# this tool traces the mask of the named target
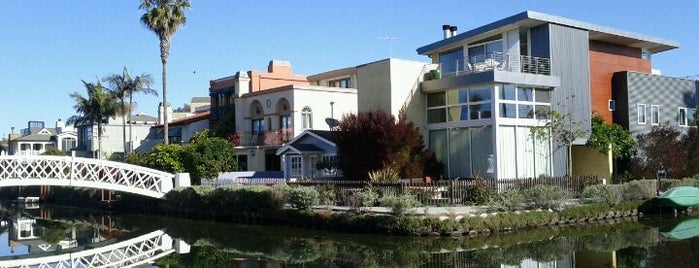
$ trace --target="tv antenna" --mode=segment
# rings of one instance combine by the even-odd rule
[[[384,36],[380,36],[376,38],[379,40],[382,40],[388,42],[389,44],[389,50],[390,54],[389,57],[392,57],[393,45],[393,41],[402,39],[400,37],[396,37],[385,35]]]

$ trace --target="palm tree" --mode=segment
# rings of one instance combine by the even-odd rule
[[[68,118],[67,123],[77,126],[87,126],[91,127],[97,124],[98,142],[98,149],[99,153],[98,158],[101,158],[102,150],[102,138],[103,130],[102,128],[104,121],[110,117],[115,115],[120,112],[120,107],[117,98],[103,87],[99,80],[95,83],[89,83],[82,80],[83,83],[87,91],[87,98],[77,92],[70,93],[70,97],[76,102],[74,108],[78,114]]]
[[[129,132],[129,145],[131,145],[131,116],[133,109],[133,95],[137,93],[152,94],[157,96],[157,93],[154,89],[150,88],[153,83],[152,77],[148,74],[142,74],[133,78],[125,66],[121,75],[113,74],[103,80],[109,84],[111,88],[110,90],[120,102],[121,106],[122,116],[124,156],[133,149],[128,147],[126,141],[126,115],[128,112]],[[129,104],[127,107],[124,100],[127,96],[129,99]]]
[[[163,111],[164,127],[164,143],[169,144],[168,135],[167,100],[166,80],[167,68],[167,61],[169,56],[170,42],[173,35],[179,28],[186,24],[186,18],[183,12],[191,8],[189,0],[142,0],[139,9],[147,10],[141,17],[141,22],[150,30],[158,36],[160,43],[160,51],[162,66],[162,92],[164,112]]]

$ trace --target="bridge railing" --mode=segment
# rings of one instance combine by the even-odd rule
[[[127,192],[159,198],[175,187],[175,175],[169,173],[134,165],[118,162],[86,158],[63,156],[1,156],[0,161],[0,186],[50,185],[99,188]]]
[[[102,247],[50,256],[7,260],[0,260],[0,267],[92,267],[133,267],[143,265],[154,261],[173,252],[186,253],[189,251],[188,245],[179,240],[174,240],[162,230],[157,230],[147,234],[120,242]]]

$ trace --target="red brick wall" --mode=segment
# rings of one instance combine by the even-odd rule
[[[612,123],[612,114],[608,107],[608,102],[612,97],[612,77],[613,73],[621,71],[634,71],[646,73],[651,73],[651,61],[642,59],[641,56],[641,49],[628,47],[606,43],[595,41],[590,41],[590,79],[591,101],[591,110],[599,113],[608,123]]]

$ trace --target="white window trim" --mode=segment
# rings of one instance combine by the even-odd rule
[[[659,125],[660,119],[660,114],[659,105],[651,105],[651,111],[650,116],[651,114],[650,122],[651,120],[651,125]],[[655,123],[653,120],[653,112],[654,108],[656,109],[657,113],[657,120]]]
[[[291,155],[293,156],[289,156],[289,173],[290,177],[301,177],[303,174],[303,157],[299,155]],[[297,170],[294,166],[295,161],[298,161],[299,168]]]
[[[646,110],[646,105],[644,104],[637,104],[637,123],[640,124],[645,124],[647,123]],[[643,108],[643,121],[641,121],[641,115],[639,112],[639,111],[642,106]]]

